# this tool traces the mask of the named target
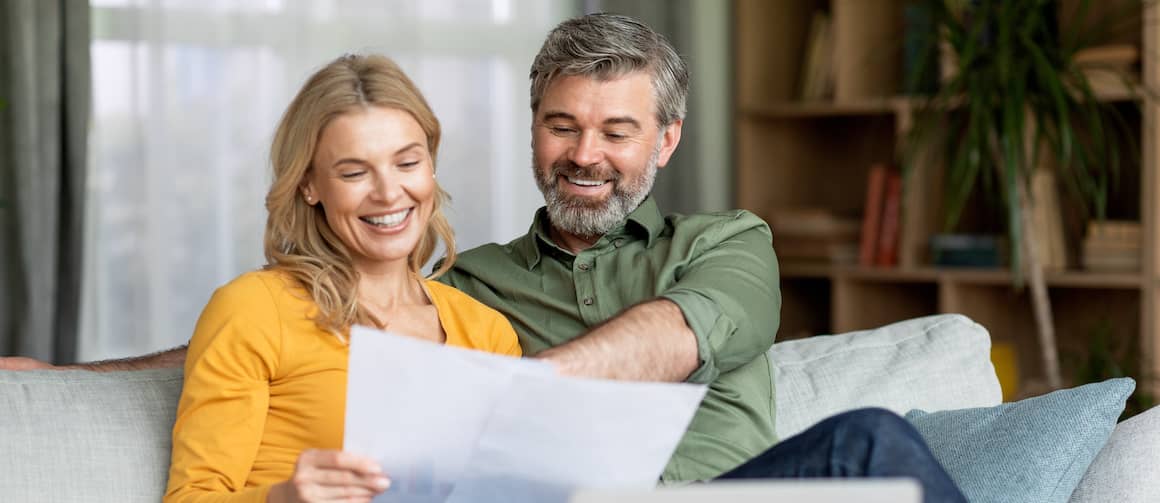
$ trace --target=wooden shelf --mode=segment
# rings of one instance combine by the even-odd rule
[[[763,104],[743,106],[739,108],[740,114],[748,118],[771,119],[830,117],[847,117],[889,115],[920,108],[930,102],[926,97],[901,95],[885,98],[841,102],[833,101],[782,101]],[[1141,91],[1125,84],[1098,87],[1093,91],[1100,102],[1123,102],[1137,100],[1144,97]],[[957,100],[951,107],[962,106]]]
[[[780,264],[781,276],[788,278],[808,278],[849,279],[869,282],[892,283],[930,283],[951,282],[963,284],[990,285],[1011,285],[1010,271],[1003,269],[942,268],[934,267],[906,268],[883,268],[811,263],[786,263]],[[1143,288],[1144,283],[1139,273],[1113,273],[1070,270],[1069,271],[1047,272],[1046,277],[1048,286],[1052,287],[1131,290]]]
[[[920,111],[933,105],[929,97],[901,95],[903,29],[898,29],[905,4],[903,0],[738,0],[734,1],[735,138],[735,204],[768,220],[788,209],[816,210],[845,218],[863,213],[872,165],[916,166],[903,181],[897,268],[877,268],[822,262],[781,262],[780,266],[782,301],[778,338],[856,331],[934,313],[963,313],[984,325],[996,340],[1017,341],[1024,382],[1041,377],[1035,315],[1028,289],[1015,290],[1010,270],[946,268],[931,266],[929,237],[946,231],[943,224],[946,155],[936,145],[908,145]],[[1060,352],[1075,361],[1084,354],[1097,327],[1109,326],[1115,340],[1139,351],[1138,367],[1160,377],[1160,139],[1153,130],[1160,121],[1160,99],[1143,99],[1160,94],[1160,7],[1136,0],[1092,1],[1094,13],[1136,4],[1143,19],[1104,44],[1132,44],[1140,49],[1139,86],[1104,78],[1092,81],[1096,98],[1123,113],[1122,158],[1121,180],[1108,195],[1107,218],[1141,223],[1141,268],[1138,272],[1108,273],[1072,270],[1045,273]],[[844,99],[801,101],[802,73],[807,68],[811,20],[818,9],[829,13],[833,22],[833,95]],[[998,235],[1005,227],[981,196],[967,201],[957,233]],[[1065,202],[1062,206],[1065,247],[1073,265],[1083,237],[1084,216]],[[964,108],[965,99],[938,104],[951,112]],[[1061,13],[1075,10],[1063,7],[1083,0],[1061,0]]]
[[[853,116],[876,115],[886,115],[896,113],[900,102],[906,98],[886,99],[849,102],[815,101],[798,101],[782,102],[751,106],[741,108],[741,113],[747,117],[768,119]]]

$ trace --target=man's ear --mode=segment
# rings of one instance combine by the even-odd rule
[[[657,162],[658,169],[666,166],[672,154],[675,150],[680,142],[683,123],[683,119],[678,119],[671,124],[665,127],[662,133],[661,144]]]

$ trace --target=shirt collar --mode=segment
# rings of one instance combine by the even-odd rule
[[[660,235],[664,229],[665,221],[654,198],[649,195],[645,199],[635,210],[628,215],[627,220],[629,225],[626,225],[626,230],[635,227],[634,231],[645,237],[647,247],[651,247],[655,241]]]
[[[664,228],[664,220],[655,201],[650,195],[646,197],[638,207],[629,214],[624,225],[619,226],[604,236],[611,237],[620,234],[630,234],[642,237],[646,240],[646,246],[650,248]],[[541,246],[558,247],[551,238],[548,231],[549,222],[546,207],[541,207],[536,213],[527,234],[520,239],[516,247],[525,259],[527,268],[531,270],[538,265],[542,257]]]

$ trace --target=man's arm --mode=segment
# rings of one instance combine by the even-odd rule
[[[778,269],[768,226],[750,212],[739,212],[736,218],[716,227],[704,241],[713,244],[702,250],[683,269],[675,284],[659,294],[659,299],[642,303],[628,309],[572,341],[536,355],[557,365],[565,375],[632,380],[659,380],[710,383],[720,375],[752,361],[771,347],[779,325],[781,298],[778,283]]]
[[[53,369],[59,370],[74,369],[97,371],[116,371],[139,370],[180,367],[184,365],[187,347],[183,345],[167,350],[136,357],[55,366],[38,360],[22,357],[0,357],[0,370],[20,370]]]
[[[625,380],[662,381],[680,381],[686,379],[699,365],[696,336],[686,322],[679,307],[668,299],[658,299],[633,306],[579,337],[565,344],[540,352],[536,357],[553,363],[561,374],[573,376]]]

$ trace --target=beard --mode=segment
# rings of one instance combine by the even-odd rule
[[[554,162],[546,174],[533,163],[533,170],[537,186],[543,195],[551,224],[558,229],[582,238],[599,238],[622,224],[630,213],[637,208],[650,192],[655,180],[661,144],[659,140],[644,170],[636,180],[625,181],[619,172],[599,165],[581,166],[565,159]],[[592,180],[603,179],[613,184],[612,192],[601,200],[566,194],[559,189],[559,176],[569,176]]]

